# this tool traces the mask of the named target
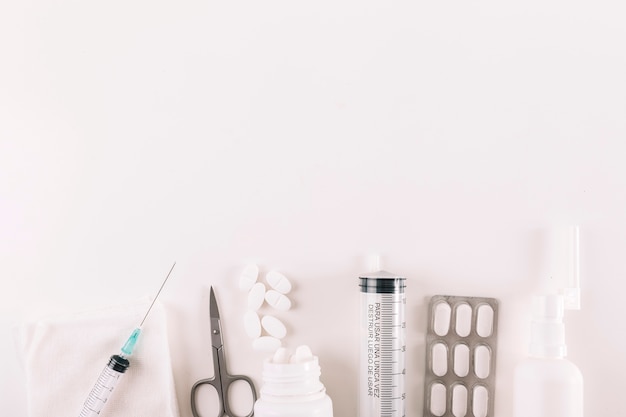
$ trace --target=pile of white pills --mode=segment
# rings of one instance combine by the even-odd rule
[[[281,320],[272,315],[266,314],[261,317],[258,312],[265,303],[279,311],[288,311],[291,307],[291,301],[287,295],[292,289],[290,281],[281,273],[273,270],[267,273],[265,277],[267,283],[271,289],[267,289],[265,283],[257,282],[259,274],[259,269],[257,265],[253,264],[245,267],[241,274],[239,281],[239,289],[248,292],[247,305],[247,310],[243,317],[244,327],[247,335],[253,340],[252,345],[253,349],[263,351],[274,352],[282,346],[281,340],[287,335],[287,329]]]

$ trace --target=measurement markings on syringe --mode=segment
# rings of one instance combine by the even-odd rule
[[[363,352],[365,377],[363,383],[365,397],[361,397],[361,411],[362,417],[404,417],[405,400],[404,383],[403,377],[406,373],[404,364],[405,340],[404,332],[406,328],[404,314],[405,298],[403,293],[404,283],[404,278],[394,278],[392,292],[388,292],[391,281],[386,281],[387,278],[377,278],[372,286],[372,281],[362,278],[361,287],[376,291],[362,291],[365,311],[362,330],[365,330]],[[368,402],[364,402],[364,398],[369,398]]]
[[[380,334],[382,338],[380,345],[381,350],[382,362],[379,367],[381,373],[380,378],[381,385],[380,389],[381,393],[381,406],[380,410],[383,416],[391,416],[397,411],[396,402],[403,400],[403,393],[397,392],[399,388],[397,383],[395,383],[397,377],[403,374],[402,370],[398,370],[399,362],[397,355],[404,350],[404,346],[400,346],[401,340],[397,332],[403,328],[403,323],[398,323],[399,315],[396,310],[401,301],[382,300],[391,302],[381,304],[382,317],[380,319],[382,327]]]

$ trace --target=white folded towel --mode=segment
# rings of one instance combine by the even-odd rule
[[[22,326],[17,333],[18,348],[23,359],[26,376],[29,417],[78,417],[89,394],[101,372],[107,364],[111,355],[120,353],[120,349],[144,315],[151,300],[145,299],[136,303],[62,318],[48,319]],[[130,366],[120,380],[101,413],[100,417],[175,417],[179,415],[174,386],[168,342],[164,308],[157,302],[145,322],[134,353],[129,357]]]

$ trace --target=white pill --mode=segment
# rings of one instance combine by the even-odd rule
[[[249,291],[256,282],[258,277],[259,270],[258,265],[252,264],[245,267],[240,276],[239,281],[239,288],[243,291]]]
[[[284,324],[278,319],[270,315],[265,315],[261,320],[262,327],[266,330],[269,335],[281,339],[286,336],[286,328]]]
[[[274,363],[289,363],[290,355],[289,357],[289,352],[286,348],[282,347],[278,348],[280,349],[277,349],[272,359],[273,364]]]
[[[281,346],[281,342],[279,339],[269,336],[262,336],[257,338],[253,341],[252,346],[254,350],[270,352],[274,352]]]
[[[263,303],[266,294],[265,289],[265,285],[262,283],[255,283],[248,294],[248,305],[249,309],[256,311],[260,308]]]
[[[244,314],[244,327],[247,335],[251,338],[258,338],[261,334],[261,323],[258,315],[255,311],[249,310]]]
[[[292,287],[290,282],[284,275],[277,271],[271,271],[266,274],[266,279],[270,286],[277,291],[283,294],[286,294],[290,292]]]
[[[268,304],[277,309],[283,311],[288,311],[291,307],[291,302],[288,297],[275,290],[268,290],[265,294],[265,299],[268,303]]]
[[[302,363],[310,361],[314,358],[310,348],[306,345],[302,345],[298,347],[297,346],[295,354],[291,356],[290,362],[293,363]]]

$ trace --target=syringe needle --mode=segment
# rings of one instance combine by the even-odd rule
[[[130,336],[124,345],[121,349],[123,356],[130,356],[132,353],[138,340],[139,336],[141,333],[141,329],[144,322],[152,308],[161,291],[163,288],[176,264],[175,261],[171,268],[153,300],[146,313],[143,319],[138,327],[134,329]]]
[[[140,327],[142,326],[153,306],[160,293],[168,279],[170,275],[176,264],[176,262],[174,262],[171,268],[162,284],[148,309],[139,326]]]

